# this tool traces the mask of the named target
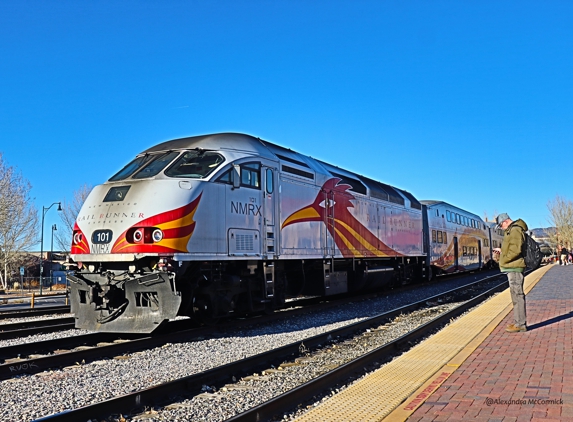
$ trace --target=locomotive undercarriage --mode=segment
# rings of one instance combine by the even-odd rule
[[[259,261],[230,261],[216,262],[191,262],[182,278],[186,281],[183,285],[183,306],[180,311],[180,315],[188,315],[203,323],[211,323],[232,313],[238,315],[245,315],[270,311],[284,302],[284,279],[281,275],[282,271],[278,270],[273,262]]]
[[[115,332],[152,332],[163,323],[178,316],[189,316],[202,323],[212,323],[220,318],[233,313],[242,315],[270,311],[284,301],[284,286],[273,263],[258,261],[212,262],[177,262],[164,260],[164,264],[157,265],[157,262],[119,263],[101,263],[84,266],[68,276],[71,288],[71,309],[76,319],[76,327],[94,331]]]
[[[136,266],[132,263],[101,263],[84,266],[68,276],[71,288],[71,306],[76,319],[76,327],[93,331],[150,333],[165,322],[178,316],[188,316],[202,323],[209,324],[229,315],[246,315],[271,311],[284,303],[286,296],[311,295],[326,296],[358,291],[374,290],[407,283],[422,276],[424,258],[391,258],[382,260],[346,259],[336,260],[328,259],[276,261],[167,261],[139,261]]]

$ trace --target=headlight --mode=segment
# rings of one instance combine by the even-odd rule
[[[136,231],[133,234],[133,240],[138,243],[142,241],[143,239],[143,229],[139,228],[141,229],[134,230]]]
[[[73,240],[74,244],[81,244],[83,239],[83,236],[81,232],[75,232],[73,236]]]
[[[163,234],[162,230],[158,229],[155,229],[152,234],[152,238],[155,243],[160,242],[163,238]]]

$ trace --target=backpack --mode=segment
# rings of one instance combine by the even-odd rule
[[[536,241],[531,238],[526,232],[523,232],[524,236],[524,241],[522,247],[522,255],[525,261],[527,267],[533,270],[539,267],[543,257],[539,246]]]

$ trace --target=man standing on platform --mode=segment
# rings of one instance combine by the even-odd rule
[[[524,234],[528,229],[526,223],[520,219],[516,221],[511,220],[507,213],[502,213],[496,217],[497,228],[503,229],[504,233],[501,249],[497,248],[493,253],[499,253],[499,265],[502,272],[507,273],[512,301],[514,309],[514,323],[507,326],[506,331],[510,333],[527,331],[524,287],[524,273],[526,266],[522,251],[522,247],[525,240]]]

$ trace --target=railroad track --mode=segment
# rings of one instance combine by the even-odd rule
[[[211,337],[214,333],[231,331],[244,326],[249,326],[288,319],[311,311],[304,306],[312,307],[312,310],[327,309],[342,305],[342,300],[332,302],[311,298],[292,302],[283,311],[264,316],[258,315],[248,318],[223,322],[219,325],[189,328],[193,321],[187,320],[172,321],[165,329],[165,333],[160,332],[151,334],[133,334],[93,333],[30,343],[26,343],[0,348],[0,360],[5,360],[0,366],[0,380],[10,378],[17,375],[38,373],[51,368],[73,365],[77,362],[88,362],[106,357],[114,356],[160,346],[171,342],[192,341],[198,337]],[[24,331],[13,331],[5,334],[16,334]],[[69,328],[73,328],[72,322]]]
[[[0,340],[5,340],[10,339],[43,333],[47,333],[70,329],[73,329],[75,324],[75,319],[72,317],[65,317],[61,318],[56,318],[44,320],[36,320],[6,324],[0,324]]]
[[[72,421],[119,414],[128,414],[135,409],[151,406],[171,396],[193,396],[199,394],[203,385],[223,386],[234,378],[243,377],[273,367],[277,367],[285,361],[291,361],[300,354],[300,347],[302,342],[309,351],[329,343],[332,339],[349,337],[385,323],[400,315],[409,313],[421,308],[427,307],[427,303],[442,301],[442,298],[458,294],[462,290],[467,291],[475,284],[492,281],[500,277],[504,279],[494,287],[434,319],[430,322],[356,360],[329,372],[268,402],[236,416],[231,420],[238,421],[254,421],[265,420],[292,408],[321,391],[369,365],[373,361],[382,361],[414,341],[421,338],[482,301],[496,292],[507,288],[507,280],[500,274],[493,276],[394,310],[351,325],[300,341],[232,363],[108,400],[79,408],[48,416],[38,420],[63,421]]]
[[[0,319],[22,318],[29,317],[40,316],[59,313],[70,313],[70,308],[69,304],[64,306],[55,306],[36,308],[28,309],[24,309],[16,311],[0,311]]]
[[[105,357],[116,356],[128,353],[160,346],[166,343],[181,341],[185,338],[192,339],[198,336],[211,336],[216,332],[230,331],[245,326],[251,326],[294,317],[309,312],[343,306],[348,302],[369,299],[380,295],[380,292],[349,297],[345,296],[326,298],[305,298],[288,303],[282,312],[276,312],[270,315],[259,315],[239,320],[227,320],[216,326],[207,327],[205,331],[198,331],[188,330],[190,321],[186,320],[171,322],[167,332],[178,332],[177,334],[164,336],[159,333],[153,335],[141,334],[132,334],[94,333],[57,339],[22,344],[0,348],[0,359],[4,359],[4,363],[0,365],[0,380],[23,374],[32,374],[41,372],[51,368],[73,365],[77,362],[88,362]],[[26,334],[22,331],[12,331],[5,336],[12,338],[33,334],[32,330]],[[417,285],[407,285],[394,290],[403,292],[415,289]],[[71,321],[69,326],[61,325],[61,329],[74,327]]]

